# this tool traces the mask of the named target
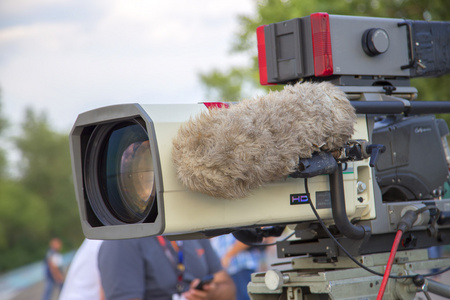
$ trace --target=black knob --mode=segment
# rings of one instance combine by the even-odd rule
[[[367,145],[366,150],[365,150],[367,154],[370,154],[370,159],[369,163],[370,167],[374,167],[376,164],[378,160],[380,154],[385,152],[386,151],[386,147],[384,145],[378,144],[369,144],[371,145]]]
[[[413,282],[417,287],[421,287],[425,284],[425,280],[424,276],[423,276],[419,274],[413,277]]]
[[[384,53],[388,50],[389,46],[389,36],[385,30],[380,28],[372,28],[365,31],[362,37],[362,46],[365,53],[370,56],[375,56]]]

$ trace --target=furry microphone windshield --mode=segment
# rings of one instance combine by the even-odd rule
[[[331,151],[341,148],[351,136],[356,118],[354,109],[342,91],[330,83],[301,83],[291,86],[285,86],[284,90],[253,99],[240,102],[227,108],[213,109],[202,113],[183,124],[173,142],[172,158],[179,178],[189,189],[216,197],[231,199],[245,197],[254,189],[262,186],[266,183],[282,179],[297,170],[299,158],[310,158],[313,152],[324,151]]]

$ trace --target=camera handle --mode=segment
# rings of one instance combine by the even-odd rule
[[[344,188],[343,181],[342,164],[338,163],[337,170],[333,173],[329,175],[331,201],[332,213],[335,224],[338,229],[342,234],[348,238],[353,239],[360,240],[371,235],[371,230],[369,226],[354,225],[350,222],[347,216],[346,211]]]

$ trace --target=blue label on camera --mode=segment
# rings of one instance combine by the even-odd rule
[[[292,205],[301,204],[305,204],[309,203],[309,199],[307,194],[291,194],[290,197],[290,204]]]

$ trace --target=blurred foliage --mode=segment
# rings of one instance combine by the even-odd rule
[[[50,238],[49,231],[50,218],[47,205],[43,199],[28,190],[20,183],[8,180],[2,180],[0,183],[0,229],[0,272],[17,267],[21,265],[43,259],[49,238]]]
[[[22,133],[20,137],[15,138],[16,145],[22,155],[21,172],[21,177],[20,182],[32,192],[42,198],[47,205],[50,218],[49,232],[52,237],[59,237],[64,243],[70,249],[79,244],[82,238],[80,222],[73,185],[69,143],[69,138],[67,133],[62,134],[52,130],[44,114],[38,114],[29,108],[26,112],[25,120],[22,126]]]
[[[244,83],[244,78],[252,75],[248,74],[248,69],[242,68],[232,68],[225,73],[218,70],[213,70],[207,74],[200,74],[200,78],[201,82],[205,85],[207,94],[207,99],[218,99],[230,101],[236,101],[240,99],[242,94],[242,87]]]
[[[0,148],[0,178],[4,178],[6,176],[7,168],[7,163],[5,149]],[[0,138],[8,125],[6,118],[5,118],[0,114]],[[0,88],[0,90],[0,111],[1,113],[1,98],[2,92]]]
[[[0,178],[0,273],[44,258],[50,239],[57,236],[63,241],[65,250],[71,250],[79,246],[83,238],[73,186],[68,137],[67,133],[59,133],[52,130],[44,114],[38,114],[29,108],[25,114],[24,122],[21,126],[21,132],[13,138],[13,144],[20,155],[19,175],[9,179],[6,175]]]
[[[450,13],[447,0],[428,1],[424,0],[348,0],[340,1],[324,0],[320,1],[314,0],[260,0],[255,2],[255,12],[251,15],[242,15],[238,17],[239,28],[231,47],[232,53],[243,53],[249,56],[249,62],[247,68],[241,68],[232,67],[228,70],[221,71],[217,70],[200,74],[200,80],[206,88],[210,101],[237,99],[247,95],[237,95],[239,88],[236,84],[232,84],[238,77],[241,84],[251,85],[254,89],[271,90],[284,88],[281,86],[260,87],[259,81],[256,40],[256,28],[261,25],[273,23],[309,15],[316,12],[327,12],[331,14],[367,16],[377,17],[402,18],[417,20],[450,21]],[[411,85],[418,88],[418,100],[450,100],[450,75],[437,78],[420,78],[411,80]],[[232,93],[228,94],[231,85],[233,88]],[[242,72],[240,76],[237,72]]]

